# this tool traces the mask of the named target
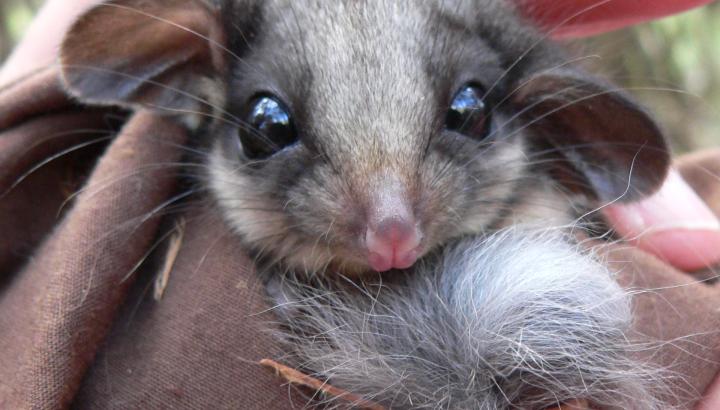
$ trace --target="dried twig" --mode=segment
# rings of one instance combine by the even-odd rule
[[[295,384],[308,387],[312,389],[337,398],[342,399],[352,404],[355,408],[359,408],[369,410],[386,410],[383,406],[364,399],[357,395],[335,387],[303,373],[297,370],[281,364],[271,359],[263,359],[258,363],[272,370],[278,375],[282,377],[289,382]]]
[[[159,301],[163,295],[168,282],[170,273],[173,267],[181,246],[185,229],[185,220],[181,218],[177,222],[175,228],[174,227],[175,232],[170,239],[162,269],[155,280],[153,296],[156,301]]]

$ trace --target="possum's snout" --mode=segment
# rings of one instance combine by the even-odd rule
[[[301,277],[275,277],[267,287],[285,326],[280,335],[286,344],[289,357],[282,359],[333,385],[393,409],[542,409],[575,399],[583,399],[602,409],[667,409],[659,398],[665,391],[659,373],[632,357],[637,347],[626,336],[632,319],[629,298],[604,266],[559,235],[508,230],[484,239],[466,239],[420,261],[413,273],[375,276],[356,283],[333,275],[312,279]]]
[[[381,220],[376,224],[370,225],[366,231],[365,242],[368,249],[368,260],[371,267],[378,272],[383,272],[393,268],[400,269],[408,268],[414,264],[420,252],[419,248],[422,236],[412,218],[394,217],[392,216]]]
[[[417,217],[412,208],[412,201],[404,184],[398,179],[385,173],[376,177],[376,183],[371,185],[372,189],[368,206],[364,243],[367,250],[368,263],[376,272],[383,272],[394,268],[399,269],[405,269],[413,265],[421,254],[421,244],[423,237],[423,232]]]

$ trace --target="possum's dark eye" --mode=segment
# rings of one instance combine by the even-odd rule
[[[482,88],[475,85],[470,84],[462,87],[453,98],[446,116],[446,128],[477,139],[481,139],[487,136],[490,126],[490,115],[488,111],[488,107],[482,99],[484,92]]]
[[[252,99],[249,103],[245,117],[246,123],[238,130],[239,136],[244,152],[249,158],[256,159],[266,158],[285,147],[297,142],[297,135],[289,112],[277,98],[267,95],[262,95]]]

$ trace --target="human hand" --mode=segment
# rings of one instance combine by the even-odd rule
[[[553,38],[569,38],[590,36],[670,15],[712,2],[712,0],[636,0],[632,1],[614,0],[517,0],[526,15],[544,27],[552,30]]]
[[[685,271],[693,271],[707,268],[720,261],[720,221],[676,171],[672,170],[660,190],[648,198],[637,203],[622,205],[611,205],[604,210],[605,215],[611,224],[620,235],[640,248],[659,257],[675,267]]]

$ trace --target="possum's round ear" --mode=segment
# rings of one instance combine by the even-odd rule
[[[202,0],[113,0],[94,7],[79,18],[67,33],[61,45],[60,62],[63,78],[68,89],[77,98],[90,103],[129,106],[139,106],[173,109],[196,107],[207,98],[209,79],[223,69],[224,43],[222,30],[215,11]]]
[[[606,201],[618,199],[624,201],[637,199],[653,192],[659,187],[664,179],[670,164],[670,154],[663,135],[658,126],[646,111],[636,104],[623,91],[574,70],[556,70],[535,75],[523,81],[513,98],[525,121],[524,125],[530,128],[536,138],[533,145],[543,152],[555,156],[558,161],[551,161],[557,177],[568,187]]]

